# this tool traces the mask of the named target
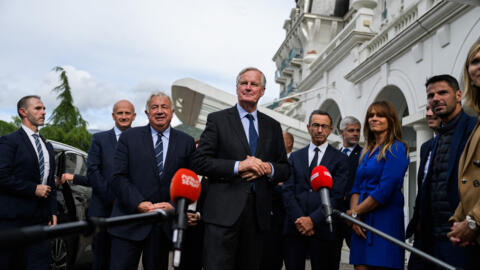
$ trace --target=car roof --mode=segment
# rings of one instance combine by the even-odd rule
[[[67,151],[73,152],[80,155],[87,156],[87,153],[77,148],[70,145],[59,142],[52,140],[46,140],[51,143],[54,149],[54,150]]]

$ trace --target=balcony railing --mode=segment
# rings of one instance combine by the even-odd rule
[[[303,58],[303,49],[301,48],[292,48],[289,53],[289,57],[288,60],[290,63],[292,59],[295,58]]]

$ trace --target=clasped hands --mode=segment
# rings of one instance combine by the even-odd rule
[[[352,230],[359,236],[365,239],[367,238],[365,233],[366,231],[366,230],[358,225],[347,221],[347,224],[352,227]],[[352,216],[352,209],[348,210],[347,210],[346,214],[350,216]],[[354,211],[357,213],[358,213],[358,211]],[[357,218],[358,220],[358,217]]]
[[[457,245],[463,247],[469,245],[474,239],[476,235],[475,231],[474,231],[469,228],[466,220],[459,222],[454,222],[453,225],[450,229],[451,230],[447,235],[447,236],[451,242],[455,245]]]
[[[137,211],[141,213],[144,213],[157,210],[157,209],[161,209],[166,211],[168,210],[172,210],[174,209],[172,205],[170,203],[166,202],[161,202],[153,204],[152,202],[146,201],[142,201],[137,207]]]
[[[314,231],[314,223],[312,219],[308,216],[302,216],[304,217],[299,217],[295,222],[296,228],[302,235],[307,236],[313,236],[315,232]]]
[[[239,162],[238,169],[240,176],[248,181],[251,181],[256,179],[262,176],[271,174],[272,170],[270,163],[266,162],[264,162],[261,160],[253,156],[248,156],[247,154],[247,158],[244,160]]]

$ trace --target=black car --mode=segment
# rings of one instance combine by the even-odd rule
[[[51,269],[73,269],[76,264],[84,264],[92,261],[92,250],[91,246],[92,240],[92,235],[87,235],[79,234],[79,235],[57,238],[52,240],[51,247],[52,265]],[[66,181],[64,184],[57,186],[58,223],[72,222],[86,219],[92,191],[90,187],[83,186],[74,184],[70,181]],[[86,162],[87,158],[87,153],[76,148],[62,143],[50,140],[54,148],[56,165],[56,176],[60,178],[63,173],[69,173],[77,175],[86,176],[87,170]]]

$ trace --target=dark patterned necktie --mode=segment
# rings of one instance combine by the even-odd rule
[[[253,156],[255,156],[258,143],[258,135],[255,129],[254,122],[254,118],[251,114],[247,114],[246,117],[248,118],[249,122],[249,140],[250,154]]]
[[[318,149],[320,148],[315,147],[314,149],[315,153],[311,163],[310,164],[309,168],[310,174],[317,165],[318,163],[318,154],[320,150]]]
[[[40,143],[39,135],[37,134],[33,134],[33,138],[34,137],[37,150],[38,154],[38,158],[40,174],[40,182],[44,181],[43,180],[45,167],[44,158],[42,147]]]
[[[157,165],[159,176],[161,176],[163,172],[163,150],[162,133],[157,133],[158,137],[154,148]]]

